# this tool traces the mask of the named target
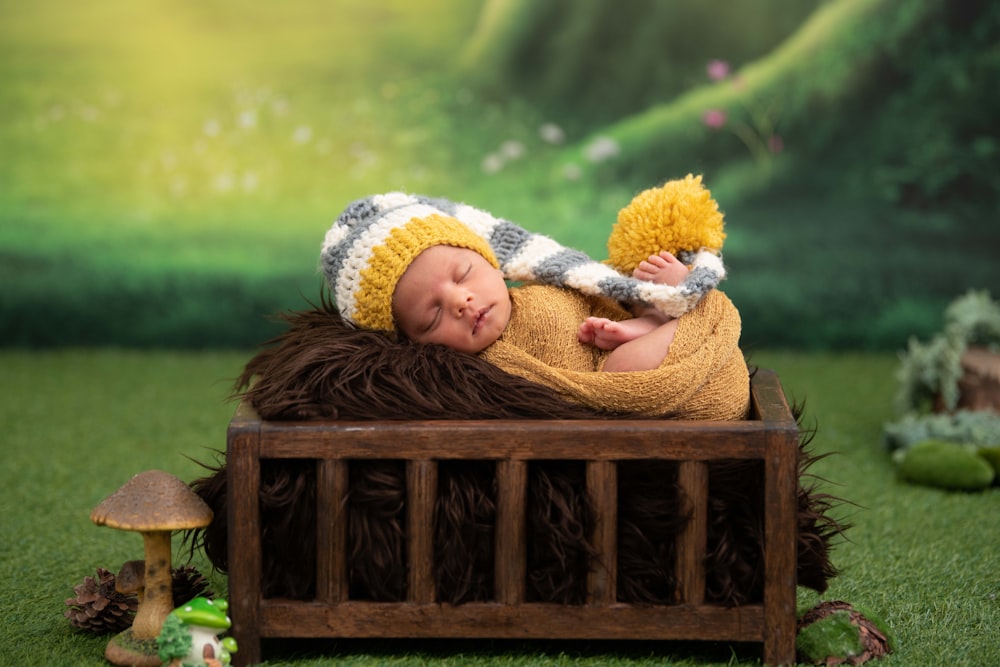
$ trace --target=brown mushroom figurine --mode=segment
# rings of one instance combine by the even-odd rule
[[[173,610],[171,562],[171,536],[173,531],[205,527],[212,521],[213,513],[201,498],[179,478],[160,470],[151,470],[136,475],[103,501],[92,511],[90,518],[96,524],[118,529],[138,532],[143,536],[145,555],[144,575],[140,578],[137,572],[132,576],[144,589],[132,627],[111,640],[104,655],[111,663],[124,665],[141,664],[139,654],[152,652],[148,664],[161,665],[156,654],[155,641],[168,614]],[[137,564],[131,562],[125,567],[134,569]]]

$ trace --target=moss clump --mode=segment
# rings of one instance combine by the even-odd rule
[[[966,490],[979,490],[988,486],[993,482],[995,475],[994,467],[984,458],[979,455],[974,447],[969,447],[939,440],[926,440],[900,452],[899,461],[899,474],[904,480],[940,488]]]
[[[864,651],[857,626],[852,623],[850,611],[838,610],[802,628],[797,635],[796,644],[797,651],[802,658],[813,663],[825,663],[829,657],[846,658],[861,655]]]
[[[158,645],[155,638],[142,640],[134,637],[130,628],[114,636],[109,642],[105,651],[105,658],[114,665],[131,665],[135,667],[158,667],[163,664],[158,655]]]
[[[977,453],[992,466],[996,475],[1000,475],[1000,445],[980,447]]]

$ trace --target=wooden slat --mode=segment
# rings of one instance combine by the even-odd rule
[[[433,576],[433,512],[437,489],[437,463],[429,460],[407,461],[407,525],[408,547],[408,601],[422,603],[434,602],[435,597],[435,586]]]
[[[498,462],[496,471],[497,491],[497,509],[495,543],[495,595],[498,602],[507,605],[516,605],[524,602],[526,585],[526,509],[527,463],[523,461],[505,460]]]
[[[698,461],[681,461],[678,470],[678,485],[690,503],[691,516],[684,529],[678,537],[676,548],[678,597],[680,603],[699,604],[704,601],[705,587],[705,572],[704,561],[707,545],[708,505],[708,468],[706,463]]]
[[[356,423],[324,422],[306,424],[267,422],[262,425],[261,456],[265,458],[325,458],[332,450],[341,458],[414,459],[466,459],[630,460],[641,459],[698,460],[759,458],[763,453],[756,442],[766,432],[762,421],[719,422],[668,422],[656,420],[527,420],[455,421],[447,420],[430,422],[393,421]]]
[[[495,603],[467,603],[463,605],[353,602],[330,606],[295,601],[265,600],[262,613],[269,637],[400,637],[559,639],[649,639],[655,640],[694,639],[706,641],[762,641],[764,637],[763,611],[760,605],[729,607],[713,605],[681,605],[659,606],[639,605],[581,606],[529,603],[510,605]]]
[[[348,599],[347,552],[347,514],[344,506],[348,490],[348,463],[339,459],[322,459],[317,462],[317,517],[316,521],[317,543],[316,565],[317,569],[317,599],[330,602],[342,602]]]
[[[228,553],[230,597],[230,613],[234,621],[230,631],[240,648],[235,661],[237,666],[253,664],[261,661],[260,616],[262,558],[261,549],[259,496],[260,489],[259,423],[251,420],[234,420],[227,434]]]
[[[616,602],[617,556],[617,516],[618,502],[617,467],[615,463],[607,461],[589,461],[586,468],[586,482],[587,490],[595,515],[594,533],[592,539],[593,545],[597,551],[596,558],[588,576],[588,604],[607,605]]]

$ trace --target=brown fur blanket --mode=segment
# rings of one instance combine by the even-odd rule
[[[320,306],[285,316],[289,328],[252,357],[236,382],[236,398],[246,401],[266,420],[334,419],[359,420],[636,417],[632,414],[594,410],[563,400],[545,387],[504,372],[484,360],[441,347],[395,342],[378,333],[354,328],[343,321],[326,298]],[[619,598],[625,602],[671,603],[674,599],[673,544],[690,511],[676,480],[676,466],[666,463],[620,466]],[[582,489],[583,466],[534,464],[529,471],[528,599],[569,604],[582,603],[592,549],[588,541],[593,515]],[[435,520],[435,574],[439,601],[456,602],[491,599],[495,481],[489,465],[441,464]],[[375,461],[352,464],[348,503],[350,594],[354,599],[405,600],[405,473],[398,461]],[[759,600],[762,594],[763,504],[760,473],[751,461],[722,461],[710,463],[709,553],[706,560],[709,599],[729,605]],[[265,595],[310,598],[314,593],[315,507],[315,467],[298,461],[266,461],[262,469],[261,504]],[[836,571],[829,558],[831,540],[845,528],[828,514],[835,500],[805,483],[812,458],[807,451],[808,432],[804,430],[800,445],[798,583],[822,591]],[[223,460],[192,485],[216,513],[216,520],[205,530],[192,534],[191,548],[201,547],[219,570],[228,570],[226,506],[227,469]]]

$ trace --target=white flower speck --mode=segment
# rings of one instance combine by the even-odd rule
[[[504,164],[503,158],[499,155],[495,153],[492,153],[483,158],[481,164],[481,168],[484,173],[491,174],[497,173],[503,168]]]
[[[232,173],[228,172],[222,172],[217,174],[213,182],[213,187],[216,191],[225,193],[231,191],[235,185],[235,179]]]
[[[582,175],[582,171],[580,167],[573,163],[563,166],[563,176],[566,180],[573,181],[579,180]]]
[[[252,192],[258,189],[259,183],[258,175],[255,172],[250,171],[243,173],[241,185],[244,192]]]
[[[293,131],[292,140],[298,144],[304,144],[308,143],[312,140],[313,134],[311,127],[304,125],[300,125]]]
[[[257,124],[257,115],[256,111],[252,109],[242,111],[238,116],[237,121],[238,126],[243,129],[253,129]]]
[[[617,141],[610,137],[604,136],[598,136],[584,149],[584,157],[589,161],[593,163],[599,163],[617,157],[620,153],[620,146]]]
[[[203,133],[209,137],[215,137],[219,135],[221,131],[221,125],[219,121],[215,119],[208,119],[203,126]]]
[[[506,160],[514,160],[519,159],[525,155],[525,147],[520,141],[514,140],[509,140],[502,143],[500,149],[500,153]]]
[[[565,133],[563,129],[554,123],[544,123],[539,129],[539,137],[545,142],[551,144],[562,144],[565,140]]]

